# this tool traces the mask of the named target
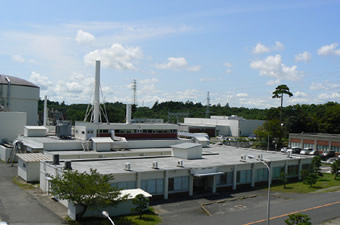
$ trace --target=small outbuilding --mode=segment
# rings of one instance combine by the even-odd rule
[[[111,149],[111,144],[115,142],[109,137],[93,137],[89,139],[92,143],[92,150],[95,151],[99,152],[110,151]]]
[[[21,154],[17,154],[18,162],[18,174],[21,178],[27,182],[38,182],[40,179],[40,161],[44,161],[51,160],[47,156],[41,153],[23,153]]]
[[[43,126],[25,126],[24,131],[24,136],[29,137],[45,137],[47,134],[47,128]]]
[[[193,143],[181,143],[183,144],[173,145],[172,148],[172,153],[173,157],[185,159],[198,159],[202,158],[202,146],[201,144]]]

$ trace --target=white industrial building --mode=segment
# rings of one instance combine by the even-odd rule
[[[39,98],[40,88],[34,84],[28,81],[16,77],[4,75],[0,75],[0,111],[13,112],[26,112],[26,119],[27,125],[37,125],[38,119],[38,102]]]
[[[300,178],[302,169],[306,168],[312,161],[312,157],[297,155],[290,156],[279,152],[263,151],[223,146],[215,146],[202,150],[201,146],[192,143],[190,144],[180,144],[172,148],[172,156],[138,156],[119,158],[85,159],[81,160],[74,159],[67,160],[72,169],[81,172],[89,172],[91,168],[96,169],[99,173],[106,174],[113,174],[115,178],[111,185],[124,189],[129,189],[140,188],[154,196],[168,199],[170,195],[184,194],[190,196],[200,193],[214,193],[225,189],[236,190],[239,185],[247,185],[252,188],[259,182],[263,182],[267,181],[267,169],[262,163],[252,159],[247,159],[246,155],[258,156],[269,164],[272,175],[271,180],[279,180],[281,171],[285,171],[290,178]],[[65,161],[60,161],[60,163],[53,163],[50,161],[42,161],[40,168],[40,188],[47,193],[50,187],[49,180],[58,174],[60,175],[64,172]]]
[[[260,126],[266,121],[262,120],[248,120],[238,116],[233,115],[231,116],[212,116],[209,118],[184,118],[184,123],[180,124],[179,130],[183,132],[198,133],[207,133],[210,137],[219,136],[227,136],[242,137],[246,137],[252,135],[255,129]]]

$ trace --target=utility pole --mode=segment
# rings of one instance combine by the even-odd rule
[[[209,118],[210,110],[210,96],[208,91],[207,95],[207,99],[206,114],[206,118]]]

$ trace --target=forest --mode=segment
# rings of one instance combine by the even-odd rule
[[[335,102],[330,102],[323,104],[299,104],[288,106],[282,108],[282,119],[285,129],[285,133],[315,132],[330,133],[340,133],[340,104]],[[132,106],[133,118],[162,118],[165,122],[176,123],[178,118],[168,117],[168,113],[185,113],[189,117],[206,118],[206,106],[199,103],[195,103],[190,101],[184,102],[179,102],[170,101],[166,102],[155,102],[152,107],[146,107]],[[225,116],[236,115],[244,117],[246,119],[255,119],[271,121],[272,120],[279,120],[280,116],[280,106],[267,109],[263,109],[239,107],[230,107],[229,104],[223,105],[218,104],[209,106],[209,115],[221,115]],[[61,103],[52,101],[48,101],[48,108],[61,112],[62,116],[64,120],[80,121],[84,120],[85,113],[88,106],[87,104],[73,104],[67,105],[63,102]],[[125,104],[118,102],[113,103],[105,103],[105,107],[108,115],[109,122],[125,122]],[[42,115],[43,111],[43,101],[39,99],[39,114]],[[183,122],[183,116],[179,118],[179,122]]]

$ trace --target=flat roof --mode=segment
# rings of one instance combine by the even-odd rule
[[[201,159],[190,160],[171,157],[141,157],[137,158],[135,157],[127,158],[129,157],[120,158],[89,160],[76,160],[72,161],[72,168],[81,172],[89,172],[91,168],[95,168],[100,174],[121,174],[139,172],[153,172],[152,165],[154,161],[158,162],[159,170],[175,170],[193,168],[207,168],[223,166],[246,164],[240,161],[240,155],[251,155],[255,156],[263,153],[263,159],[270,161],[281,161],[311,158],[311,156],[293,155],[293,158],[287,158],[287,155],[279,152],[258,150],[252,149],[239,148],[228,146],[223,146],[215,145],[204,149]],[[125,171],[125,163],[130,163],[131,167],[131,171]],[[176,167],[179,160],[183,161],[184,168]],[[250,159],[245,163],[257,163],[255,159]],[[213,154],[204,154],[204,152],[213,152]]]
[[[195,147],[202,146],[201,144],[195,143],[180,143],[182,144],[178,144],[171,146],[175,148],[186,149]]]
[[[91,140],[95,143],[113,143],[114,141],[109,137],[93,137],[89,139]]]
[[[19,153],[15,155],[17,156],[17,157],[26,162],[38,162],[46,160],[51,160],[47,156],[41,153]]]

